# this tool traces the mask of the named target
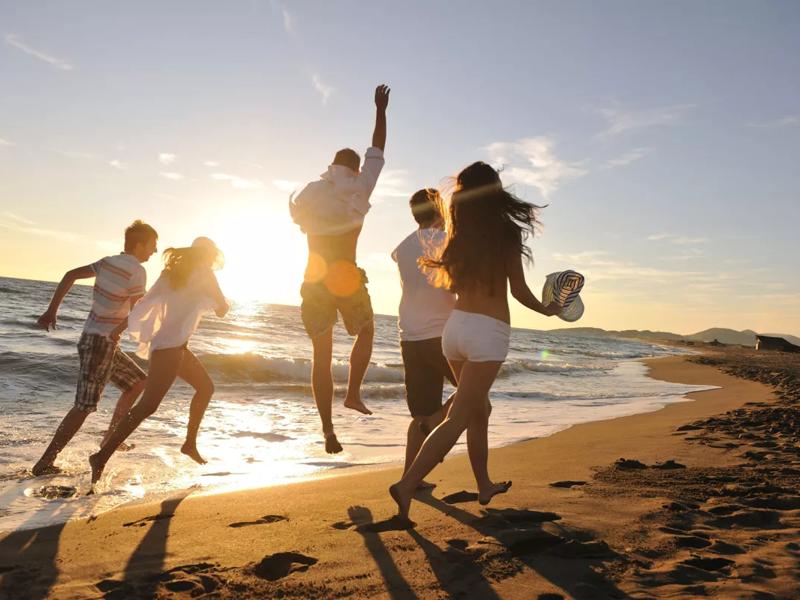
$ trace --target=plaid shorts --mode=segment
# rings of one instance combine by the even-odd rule
[[[80,366],[75,402],[75,407],[84,412],[92,412],[96,410],[106,384],[110,381],[121,391],[128,391],[136,384],[146,379],[146,373],[111,340],[101,335],[83,333],[78,343]]]

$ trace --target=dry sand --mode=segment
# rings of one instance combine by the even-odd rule
[[[490,451],[490,473],[498,480],[512,479],[515,485],[483,511],[475,500],[448,505],[442,497],[475,487],[466,455],[449,458],[427,478],[438,484],[432,495],[419,495],[410,512],[418,527],[408,531],[381,531],[395,508],[385,490],[401,473],[394,467],[275,487],[203,497],[176,497],[158,504],[122,508],[86,521],[0,536],[0,596],[12,598],[119,598],[182,597],[211,598],[332,597],[431,598],[679,598],[700,594],[737,598],[793,598],[800,587],[798,454],[741,457],[769,435],[739,439],[731,422],[700,422],[755,401],[752,410],[772,407],[781,402],[767,385],[737,378],[715,368],[672,357],[649,361],[653,377],[672,381],[719,386],[723,389],[690,394],[692,401],[670,405],[656,412],[575,426],[552,436]],[[621,457],[638,460],[651,467],[628,469],[613,465]],[[673,460],[689,468],[657,469],[651,466]],[[560,488],[550,484],[567,481],[587,483]],[[675,431],[690,422],[696,429]],[[774,470],[764,474],[765,462]]]

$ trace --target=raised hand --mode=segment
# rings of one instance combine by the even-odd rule
[[[382,84],[377,86],[375,92],[375,102],[377,109],[385,111],[388,105],[389,99],[390,89],[386,84]]]

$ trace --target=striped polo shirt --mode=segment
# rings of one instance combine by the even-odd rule
[[[130,254],[120,253],[120,254],[106,257],[92,264],[91,267],[96,274],[92,307],[84,327],[84,333],[106,336],[127,317],[130,311],[130,298],[145,294],[146,271],[137,259]]]

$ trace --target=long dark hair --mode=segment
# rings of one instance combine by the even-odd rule
[[[472,289],[482,289],[493,295],[500,290],[495,289],[499,271],[503,272],[508,259],[521,254],[527,262],[532,261],[532,252],[525,242],[541,224],[537,218],[538,210],[542,207],[523,201],[504,188],[497,171],[486,163],[478,161],[463,169],[457,176],[450,204],[446,244],[438,259],[421,259],[421,266],[438,269],[437,284],[456,292]]]

